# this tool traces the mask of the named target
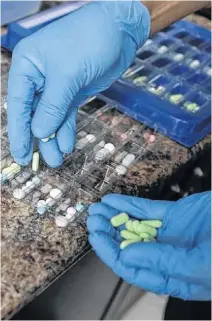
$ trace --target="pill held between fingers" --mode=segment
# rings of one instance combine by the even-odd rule
[[[25,196],[25,192],[21,189],[18,188],[14,190],[13,193],[14,198],[15,198],[19,200],[23,199]]]
[[[111,223],[114,227],[118,227],[126,223],[129,219],[129,218],[128,214],[124,213],[121,213],[117,215],[113,217],[112,217],[110,221]]]
[[[159,220],[143,220],[142,223],[155,228],[160,228],[162,226],[162,222]]]
[[[50,138],[48,139],[52,139],[56,137],[56,134],[54,133],[48,137]]]
[[[42,142],[45,143],[49,141],[49,137],[41,139]]]
[[[68,221],[67,218],[61,215],[57,215],[59,216],[56,216],[55,220],[55,224],[59,227],[66,227],[68,225]]]
[[[137,241],[141,240],[141,237],[138,235],[134,233],[127,230],[122,230],[120,233],[121,237],[128,240],[139,240]]]
[[[120,249],[123,249],[129,245],[135,243],[140,242],[137,240],[124,240],[126,241],[122,241],[120,245]]]
[[[117,165],[115,169],[116,173],[119,175],[125,175],[127,172],[127,168],[125,166],[121,165]]]
[[[60,190],[56,188],[54,189],[52,189],[49,194],[51,198],[55,199],[59,199],[62,195],[62,194],[61,190]]]
[[[39,152],[35,152],[33,153],[32,166],[32,171],[37,172],[39,168],[39,159],[40,157]]]
[[[127,167],[132,164],[135,159],[135,155],[133,154],[128,154],[122,161],[122,165],[123,165]]]

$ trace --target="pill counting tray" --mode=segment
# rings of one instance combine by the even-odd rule
[[[127,70],[120,80],[110,87],[104,94],[122,104],[117,106],[122,111],[137,120],[145,123],[152,128],[156,128],[160,132],[166,135],[187,147],[191,147],[210,132],[211,112],[211,33],[208,31],[187,21],[179,21],[156,35],[151,39],[147,40],[146,44],[138,52],[135,60],[131,67]]]
[[[116,103],[102,95],[97,96],[99,97],[94,97],[82,105],[79,110],[77,120],[77,130],[76,147],[72,154],[64,155],[64,161],[62,166],[57,169],[51,169],[41,160],[39,169],[36,173],[32,171],[31,165],[21,168],[20,172],[16,173],[3,182],[3,186],[11,197],[14,197],[14,191],[20,189],[24,190],[25,195],[20,201],[26,203],[32,207],[35,215],[47,216],[54,219],[59,215],[66,216],[68,207],[76,212],[73,219],[76,219],[86,212],[88,207],[91,203],[97,201],[102,195],[114,191],[114,183],[120,178],[127,174],[129,166],[140,160],[160,142],[162,136],[144,125],[127,116],[118,110]],[[2,138],[1,173],[14,162],[9,153],[6,123],[6,111],[4,107],[6,92],[6,85],[7,79],[2,79],[3,91],[3,96],[1,102],[1,117],[4,122],[2,128]],[[47,203],[47,210],[44,215],[38,212],[38,202],[42,200]],[[51,193],[52,189],[59,189],[61,193],[60,197],[52,200]],[[106,144],[113,148],[97,157]],[[83,144],[81,142],[88,135],[93,135],[93,139]]]

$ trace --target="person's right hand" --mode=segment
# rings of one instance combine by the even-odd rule
[[[11,154],[20,165],[25,165],[29,163],[32,157],[33,147],[33,136],[39,139],[39,147],[43,157],[47,164],[54,168],[62,164],[63,154],[72,152],[75,143],[76,121],[77,107],[88,97],[108,88],[130,65],[135,57],[136,51],[147,39],[150,31],[150,18],[149,13],[145,6],[138,1],[95,1],[52,23],[35,33],[19,42],[14,49],[11,68],[9,74],[8,95],[7,99],[8,109],[8,130]],[[40,139],[48,137],[56,132],[56,138],[44,143]],[[36,112],[32,119],[32,111]]]
[[[158,201],[153,201],[146,199],[116,194],[110,194],[103,197],[101,203],[97,203],[90,206],[87,224],[89,235],[89,241],[97,255],[117,274],[127,282],[146,290],[162,295],[168,295],[180,298],[186,300],[211,300],[211,192],[204,192],[206,193],[196,194],[182,199],[176,202]],[[133,219],[146,220],[158,219],[162,221],[162,227],[158,229],[157,243],[150,242],[148,243],[140,242],[129,245],[124,250],[120,250],[120,242],[124,239],[121,239],[119,230],[114,228],[110,222],[111,218],[121,212],[128,213]]]

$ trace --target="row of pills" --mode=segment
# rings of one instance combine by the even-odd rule
[[[75,219],[76,215],[77,212],[81,213],[83,212],[85,208],[83,204],[81,203],[77,203],[75,207],[72,206],[67,208],[65,216],[61,215],[57,215],[55,218],[55,224],[59,227],[65,227],[71,222]]]
[[[189,111],[194,113],[198,111],[200,108],[198,104],[194,102],[185,102],[183,106],[185,107],[185,109]],[[174,104],[178,104],[183,101],[184,97],[182,94],[172,94],[174,95],[170,95],[169,100]]]
[[[85,132],[81,131],[80,134],[81,136],[83,132],[84,133],[87,135],[84,137],[80,136],[82,137],[76,142],[76,144],[75,148],[80,150],[82,149],[88,144],[94,143],[96,140],[96,139],[95,135],[91,134],[86,134]],[[79,137],[79,134],[78,135]]]
[[[28,194],[33,190],[39,185],[40,185],[41,180],[38,176],[34,176],[31,180],[28,180],[22,188],[15,188],[13,192],[13,197],[19,200],[23,199]]]
[[[120,231],[120,235],[125,240],[121,242],[120,247],[122,249],[131,244],[134,243],[143,241],[144,242],[156,242],[155,238],[157,235],[157,228],[159,228],[162,226],[162,222],[158,220],[145,220],[141,221],[135,220],[130,220],[128,214],[124,213],[121,213],[111,218],[110,222],[114,227],[118,227],[121,226],[125,224],[126,229]]]
[[[134,161],[136,157],[134,154],[130,154],[130,153],[128,154],[122,159],[121,164],[116,166],[115,170],[118,175],[125,175],[127,173],[127,169]]]

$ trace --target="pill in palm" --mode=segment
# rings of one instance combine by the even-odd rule
[[[139,224],[140,222],[138,220],[134,220],[133,223],[133,228],[135,233],[139,234],[138,230]]]
[[[132,244],[135,243],[140,242],[137,240],[124,240],[126,241],[122,241],[120,245],[120,249],[123,249],[127,247],[127,246]]]
[[[142,239],[150,239],[153,237],[151,235],[145,232],[143,232],[139,234]]]
[[[162,222],[159,220],[143,220],[142,223],[155,228],[160,228],[162,226]]]
[[[32,166],[32,171],[36,172],[37,170],[38,172],[39,166],[39,157],[40,159],[39,154],[39,152],[35,152],[33,153]]]
[[[143,223],[144,222],[140,222],[137,226],[136,224],[135,232],[138,234],[142,233],[144,232],[149,234],[153,237],[155,237],[157,234],[157,230],[155,228]]]
[[[120,233],[121,237],[128,240],[136,240],[140,241],[141,239],[142,238],[138,235],[134,233],[127,230],[122,230]]]
[[[124,213],[121,213],[117,215],[113,217],[112,217],[110,221],[111,223],[114,227],[118,227],[126,223],[129,219],[129,218],[128,214]]]

